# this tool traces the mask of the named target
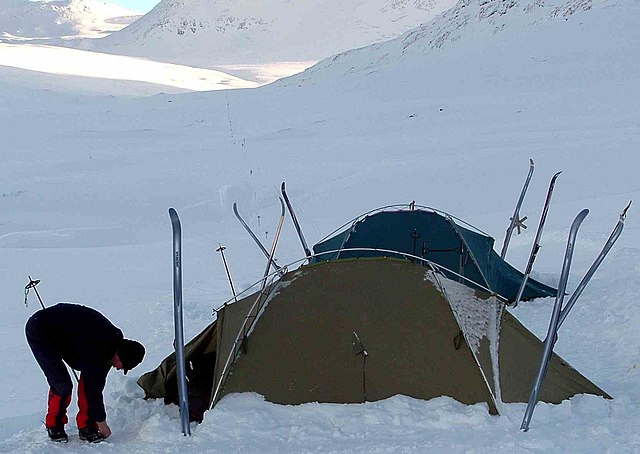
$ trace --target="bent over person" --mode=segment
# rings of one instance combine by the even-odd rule
[[[48,407],[45,424],[50,438],[55,441],[67,442],[68,438],[64,426],[68,422],[67,409],[70,403],[73,385],[65,364],[81,372],[78,384],[78,412],[76,420],[80,439],[90,442],[98,442],[110,436],[111,431],[107,423],[103,395],[107,375],[111,367],[127,372],[141,362],[145,353],[143,345],[136,341],[123,338],[123,332],[113,325],[106,317],[96,310],[82,305],[60,303],[48,308],[40,310],[31,316],[27,322],[25,330],[28,343],[49,384]]]

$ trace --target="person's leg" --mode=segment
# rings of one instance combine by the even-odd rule
[[[66,410],[71,401],[72,385],[71,379],[64,363],[59,355],[52,346],[50,342],[42,333],[38,315],[40,313],[36,313],[28,321],[25,329],[27,340],[35,358],[47,379],[50,387],[48,399],[48,410],[45,422],[47,428],[63,428],[68,421]]]
[[[83,376],[81,373],[78,385],[78,413],[76,419],[78,429],[91,428],[96,428],[95,421],[90,420],[88,413],[88,405],[85,393]]]

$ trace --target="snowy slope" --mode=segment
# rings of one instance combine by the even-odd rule
[[[0,126],[5,144],[0,172],[0,280],[1,298],[0,355],[7,360],[0,379],[0,452],[190,452],[297,453],[550,452],[623,453],[640,451],[637,422],[640,418],[640,312],[635,305],[640,288],[639,158],[640,2],[636,0],[478,0],[461,2],[454,11],[396,40],[331,58],[304,73],[258,89],[134,98],[91,96],[16,88],[0,81]],[[570,222],[583,207],[591,210],[579,232],[569,286],[572,291],[603,245],[627,202],[633,199],[624,232],[561,329],[556,349],[566,360],[614,397],[612,401],[581,395],[559,405],[538,405],[528,433],[518,431],[525,404],[504,404],[502,416],[490,416],[483,405],[465,406],[445,397],[426,402],[402,396],[364,405],[273,406],[255,395],[227,396],[186,439],[181,434],[177,407],[144,401],[135,379],[158,364],[173,348],[170,228],[166,208],[175,206],[183,221],[185,331],[188,339],[212,320],[212,310],[231,296],[223,265],[215,249],[223,243],[236,288],[256,281],[264,269],[264,259],[230,212],[233,201],[259,235],[269,241],[277,220],[279,182],[286,181],[300,223],[310,244],[361,212],[378,206],[413,200],[451,212],[495,236],[499,245],[532,157],[537,168],[521,213],[529,217],[529,229],[513,239],[506,259],[523,269],[551,175],[561,169],[533,277],[556,285]],[[69,446],[50,446],[41,425],[47,386],[24,340],[24,322],[38,307],[32,293],[27,309],[22,302],[28,274],[42,280],[39,289],[46,303],[73,301],[97,307],[128,335],[145,343],[148,353],[142,365],[126,376],[112,371],[104,394],[114,436],[97,448],[81,445],[72,420]],[[538,335],[544,336],[553,300],[543,299],[520,305],[513,313]],[[280,264],[303,256],[289,218],[276,254]]]
[[[203,91],[236,88],[251,88],[258,85],[218,71],[195,68],[137,58],[98,53],[47,45],[0,43],[0,80],[17,87],[43,90],[52,89],[61,92],[101,94],[109,94],[129,96],[154,95],[160,93],[176,93],[190,91]]]
[[[0,38],[15,40],[37,38],[53,38],[77,36],[94,37],[101,36],[121,29],[139,17],[136,13],[116,5],[99,0],[2,0],[2,5],[0,9]]]
[[[133,25],[98,42],[88,43],[93,48],[131,55],[140,55],[151,58],[205,67],[223,64],[278,62],[289,61],[315,61],[344,50],[362,46],[394,37],[430,19],[453,5],[456,0],[371,0],[367,1],[321,0],[294,1],[286,0],[272,0],[268,2],[258,2],[250,0],[163,0],[151,11]]]

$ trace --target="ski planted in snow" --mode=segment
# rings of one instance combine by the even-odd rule
[[[580,212],[574,221],[571,228],[557,295],[546,339],[542,359],[530,397],[521,426],[521,430],[528,431],[531,418],[533,414],[540,390],[548,368],[554,345],[557,340],[557,332],[586,286],[623,231],[626,214],[632,202],[629,202],[620,215],[619,220],[605,244],[602,250],[596,258],[565,306],[563,308],[563,301],[575,242],[575,238],[578,228],[588,213],[586,209]]]
[[[549,187],[543,209],[540,221],[537,230],[532,249],[528,261],[524,274],[523,280],[513,304],[514,308],[519,303],[525,288],[534,263],[540,248],[541,247],[540,242],[544,225],[545,224],[555,184],[558,177],[562,172],[560,171],[553,175]]]
[[[237,203],[233,202],[233,211],[236,217],[246,230],[265,256],[265,257],[269,258],[269,253],[261,242],[239,213],[237,207]],[[280,274],[278,275],[283,275],[284,273],[281,267],[276,263],[275,258],[269,262],[273,265],[275,270]]]
[[[629,203],[622,212],[617,223],[601,251],[589,269],[586,273],[567,303],[562,309],[558,323],[558,329],[562,324],[567,316],[588,283],[600,265],[619,237],[623,230],[627,212],[632,202]]]
[[[529,171],[512,217],[511,216],[510,224],[506,232],[506,234],[501,252],[501,258],[505,259],[509,243],[514,229],[517,228],[519,233],[521,228],[526,228],[524,221],[528,218],[526,217],[520,219],[519,216],[520,209],[527,191],[530,182],[534,171],[534,161],[530,158],[530,164]]]
[[[184,436],[190,436],[189,417],[189,410],[186,375],[186,367],[184,345],[183,316],[182,303],[182,262],[181,239],[181,224],[177,213],[175,209],[169,208],[169,215],[171,220],[173,235],[173,284],[174,306],[174,319],[175,337],[174,341],[179,403],[182,428]]]
[[[548,368],[549,363],[557,337],[558,324],[563,302],[574,250],[577,233],[580,226],[590,211],[584,208],[576,217],[571,225],[557,293],[552,314],[544,344],[544,349],[540,364],[521,426],[522,431],[528,431],[531,418],[537,402],[540,390]]]
[[[296,216],[290,201],[286,192],[285,183],[286,182],[282,182],[281,187],[281,192],[286,204],[291,217],[300,240],[306,257],[311,257],[311,252],[307,244]]]
[[[214,386],[212,390],[212,395],[209,407],[211,410],[218,400],[223,385],[227,378],[230,367],[239,351],[246,345],[245,340],[251,327],[249,320],[252,319],[255,323],[255,315],[251,317],[251,314],[256,314],[256,309],[264,300],[268,293],[265,290],[268,276],[273,260],[281,231],[285,218],[285,210],[283,200],[279,198],[281,205],[281,214],[272,243],[271,250],[268,254],[268,258],[266,268],[263,276],[261,288],[258,296],[249,310],[245,319],[237,334],[232,347],[222,369],[218,383],[214,382]]]

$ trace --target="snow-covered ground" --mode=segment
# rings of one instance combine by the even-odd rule
[[[35,89],[52,89],[63,91],[121,95],[148,95],[160,93],[170,93],[256,87],[257,83],[244,80],[219,71],[184,66],[131,57],[119,56],[39,44],[18,44],[0,43],[0,77],[22,87],[31,87]],[[81,81],[77,85],[68,83],[71,77]],[[102,83],[86,82],[86,79],[101,79]],[[16,72],[14,68],[28,70]]]
[[[640,340],[637,295],[640,291],[639,163],[640,135],[640,2],[636,0],[464,1],[450,12],[396,40],[334,57],[299,75],[256,89],[132,97],[135,90],[122,89],[128,96],[87,96],[101,79],[56,75],[57,86],[40,91],[22,82],[25,70],[0,68],[0,128],[3,140],[0,174],[0,287],[3,296],[0,326],[0,355],[5,361],[0,380],[0,452],[269,452],[411,453],[434,452],[640,452]],[[426,402],[401,396],[362,405],[313,404],[278,407],[253,394],[226,396],[186,438],[182,436],[177,408],[145,400],[135,381],[139,375],[154,368],[172,349],[171,231],[166,209],[176,207],[183,222],[185,331],[188,339],[212,321],[212,310],[231,296],[221,258],[214,250],[222,243],[237,288],[256,281],[264,269],[264,258],[232,216],[233,201],[260,236],[270,241],[276,223],[279,184],[285,181],[308,241],[313,244],[342,223],[373,207],[413,201],[449,211],[495,236],[499,246],[532,157],[537,167],[521,214],[529,216],[529,229],[512,240],[507,260],[523,269],[551,175],[561,170],[533,277],[557,285],[569,224],[583,207],[591,210],[579,233],[569,287],[572,291],[603,245],[625,205],[633,199],[624,232],[561,329],[556,351],[615,398],[611,401],[580,395],[559,405],[538,404],[529,433],[518,431],[525,404],[505,404],[501,416],[489,416],[485,405],[465,406],[445,397]],[[112,370],[105,391],[108,420],[115,434],[97,447],[80,444],[72,421],[68,446],[51,446],[42,425],[47,385],[24,340],[24,322],[39,306],[32,293],[25,308],[23,291],[29,275],[42,281],[38,288],[46,304],[67,300],[95,307],[148,348],[144,363],[126,376]],[[513,313],[540,337],[545,334],[553,300],[543,299],[520,305]],[[282,264],[303,256],[289,219],[276,255]]]

